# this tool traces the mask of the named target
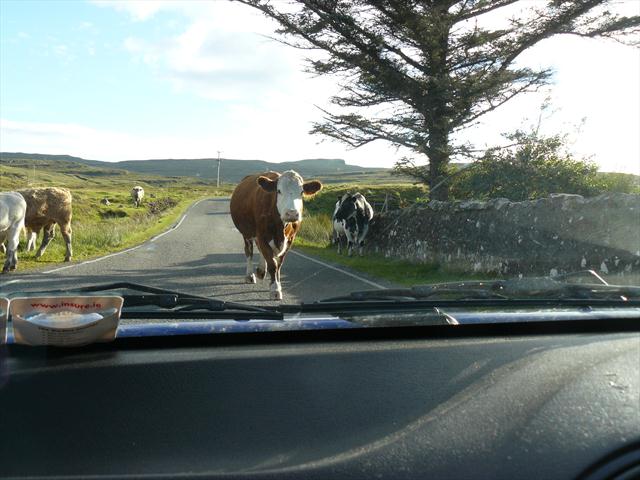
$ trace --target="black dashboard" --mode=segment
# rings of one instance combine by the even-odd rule
[[[640,464],[640,323],[612,320],[529,325],[445,326],[311,332],[287,332],[128,339],[76,349],[37,348],[14,345],[0,347],[0,478],[124,478],[371,479],[375,478],[494,479],[640,478]]]

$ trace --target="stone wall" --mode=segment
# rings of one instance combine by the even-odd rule
[[[373,221],[367,239],[368,249],[383,254],[387,257],[407,259],[418,262],[437,263],[452,269],[479,272],[493,272],[511,276],[524,275],[552,275],[586,269],[592,269],[605,274],[637,275],[640,271],[640,195],[608,194],[586,199],[579,195],[557,194],[544,199],[522,202],[511,202],[506,199],[495,199],[485,202],[480,201],[446,202],[434,201],[378,216]]]

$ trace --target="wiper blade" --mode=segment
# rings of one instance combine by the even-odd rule
[[[105,292],[117,290],[129,290],[147,293],[142,295],[132,294],[122,294],[124,301],[121,318],[138,319],[187,318],[202,318],[203,314],[215,312],[217,318],[238,318],[238,314],[249,315],[251,319],[264,319],[283,320],[283,315],[274,307],[263,307],[227,301],[134,283],[128,282],[116,282],[112,283],[94,285],[72,289],[49,290],[41,292],[30,292],[30,294],[38,293],[43,294],[70,294],[98,292]],[[139,307],[157,306],[161,310],[145,311]]]
[[[437,300],[437,305],[466,303],[470,306],[493,306],[504,305],[537,306],[560,301],[564,304],[587,305],[616,305],[635,306],[640,303],[640,287],[610,285],[593,271],[583,271],[556,277],[534,277],[519,279],[483,281],[465,281],[413,286],[409,288],[403,288],[376,290],[368,290],[352,292],[348,295],[328,298],[315,303],[332,304],[350,302],[377,303],[381,302],[392,303],[426,301],[428,306]],[[557,280],[572,278],[588,274],[598,279],[599,284],[573,283],[566,283]]]

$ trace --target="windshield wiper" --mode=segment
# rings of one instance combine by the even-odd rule
[[[344,296],[332,297],[300,306],[306,311],[314,311],[329,307],[334,311],[360,304],[365,304],[370,307],[402,306],[406,308],[417,307],[545,307],[557,306],[597,307],[640,307],[640,287],[610,285],[593,271],[582,271],[555,277],[535,277],[506,280],[476,281],[465,281],[413,286],[409,288],[393,288],[389,289],[356,291]],[[585,275],[596,278],[598,284],[584,283],[568,283],[560,281]]]
[[[64,294],[69,295],[87,293],[97,293],[121,290],[130,290],[147,294],[121,294],[124,300],[121,318],[130,319],[198,319],[207,317],[215,313],[215,318],[244,320],[257,319],[282,320],[284,316],[274,307],[263,307],[227,301],[134,283],[128,282],[117,282],[113,283],[94,285],[72,289],[49,290],[40,292],[29,292],[30,295],[36,294]],[[160,309],[146,310],[140,308],[150,306],[156,307]]]

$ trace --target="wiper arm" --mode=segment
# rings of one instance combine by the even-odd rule
[[[205,309],[211,311],[223,311],[232,309],[256,312],[271,312],[276,310],[273,308],[256,306],[210,298],[204,296],[194,295],[176,291],[127,282],[118,282],[108,284],[83,287],[75,291],[85,292],[106,291],[124,289],[152,293],[157,295],[122,295],[125,300],[124,307],[128,307],[146,305],[151,305],[163,308],[173,308],[183,306],[179,310],[184,311],[198,309]]]

